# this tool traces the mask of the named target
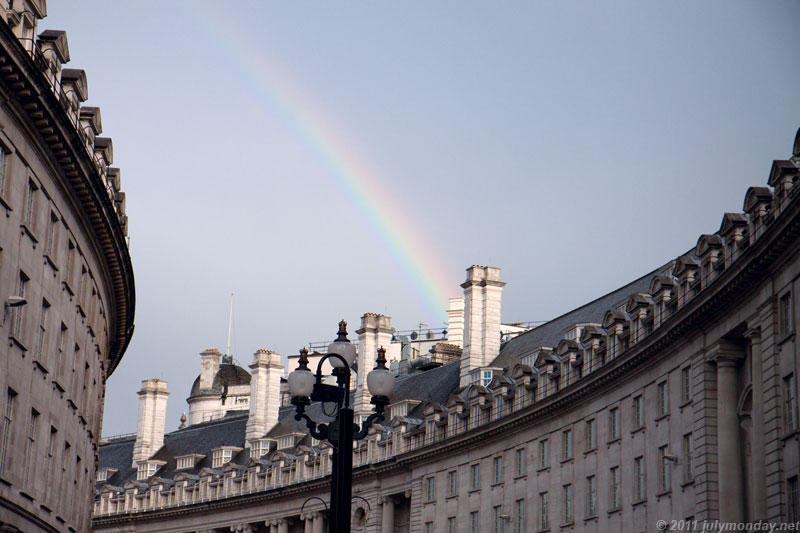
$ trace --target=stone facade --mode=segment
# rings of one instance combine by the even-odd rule
[[[389,417],[354,448],[353,530],[372,533],[494,531],[657,531],[658,520],[745,522],[798,522],[800,462],[798,407],[797,295],[800,288],[800,131],[790,160],[774,162],[767,187],[753,187],[746,192],[743,213],[725,214],[718,232],[700,236],[693,250],[619,289],[492,348],[491,338],[499,324],[500,269],[470,267],[465,284],[464,349],[458,361],[398,378]],[[180,470],[172,456],[187,453],[200,438],[210,441],[208,453],[241,445],[248,417],[243,414],[169,433],[154,459],[165,463],[154,475],[135,480],[122,469],[98,486],[93,525],[95,531],[240,531],[282,533],[321,531],[324,524],[332,450],[293,425],[293,408],[284,407],[259,448],[242,449],[223,463],[202,461]],[[127,457],[134,443],[124,439],[104,445],[100,460],[111,472],[116,457]],[[308,407],[315,420],[324,415],[319,405]],[[372,332],[377,316],[369,316],[363,330]],[[495,293],[490,299],[478,291],[489,285]]]
[[[0,531],[86,531],[89,527],[106,380],[120,361],[132,334],[134,299],[133,273],[126,240],[125,194],[120,190],[120,170],[110,166],[113,162],[112,139],[101,137],[100,108],[82,106],[88,95],[85,72],[63,67],[71,59],[65,32],[49,30],[38,33],[38,21],[47,14],[45,0],[16,0],[0,5],[0,214],[0,293],[2,297],[0,328],[4,340],[0,355]]]

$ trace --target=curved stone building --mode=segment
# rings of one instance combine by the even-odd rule
[[[437,532],[623,531],[710,530],[717,520],[741,529],[744,523],[800,523],[800,427],[798,417],[798,298],[800,283],[800,131],[789,160],[773,161],[767,184],[745,191],[742,213],[724,213],[718,230],[701,236],[689,251],[622,287],[550,321],[506,340],[500,334],[502,282],[499,268],[473,265],[466,272],[463,307],[454,305],[452,315],[464,330],[446,344],[446,353],[461,352],[457,360],[422,366],[398,379],[387,419],[354,447],[353,531],[376,533]],[[249,409],[164,434],[163,427],[102,445],[93,524],[96,532],[137,531],[320,533],[325,529],[331,447],[312,438],[293,417],[294,407],[280,406],[280,357],[261,350],[254,357]],[[367,313],[358,331],[358,371],[369,372],[374,348],[393,341],[388,317]],[[145,441],[158,441],[150,456],[132,459]],[[319,404],[307,410],[315,420],[325,420]],[[151,409],[140,409],[140,420],[152,420]],[[145,382],[140,396],[159,385]],[[431,347],[431,363],[444,347]]]
[[[46,0],[15,0],[0,3],[0,215],[0,296],[2,300],[0,366],[0,531],[88,531],[102,419],[105,382],[124,354],[133,330],[134,296],[133,273],[126,240],[125,195],[120,191],[120,169],[114,168],[112,139],[103,137],[100,109],[82,105],[88,97],[86,73],[63,66],[71,59],[65,31],[38,31],[39,20],[46,15]]]

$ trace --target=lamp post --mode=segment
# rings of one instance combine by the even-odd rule
[[[295,419],[305,421],[311,435],[316,439],[329,441],[333,447],[333,456],[329,518],[329,533],[349,533],[351,522],[352,477],[352,463],[353,441],[363,439],[374,422],[384,419],[384,411],[394,387],[394,375],[386,368],[385,348],[379,348],[375,369],[368,374],[366,380],[375,410],[360,427],[354,423],[354,413],[350,403],[350,375],[357,348],[347,339],[346,323],[343,319],[339,324],[338,337],[328,347],[327,353],[320,359],[315,375],[308,368],[308,352],[304,347],[300,352],[299,367],[288,376],[289,391],[296,409]],[[317,423],[305,413],[305,409],[312,402],[333,402],[336,406],[336,418],[328,423]],[[336,385],[323,384],[322,379],[322,365],[329,359],[332,368],[331,375],[336,378]]]

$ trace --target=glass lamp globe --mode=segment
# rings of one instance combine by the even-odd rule
[[[308,370],[299,369],[290,373],[288,377],[288,385],[291,397],[309,397],[312,392],[315,379],[313,374]]]
[[[367,386],[369,391],[372,396],[379,396],[388,397],[393,393],[395,381],[394,375],[390,370],[383,368],[377,368],[368,373],[367,378]]]
[[[356,347],[349,342],[344,342],[336,340],[329,345],[327,351],[329,353],[335,353],[341,356],[346,361],[348,366],[352,367],[356,354]],[[341,360],[332,357],[328,359],[332,367],[337,368],[343,366]]]

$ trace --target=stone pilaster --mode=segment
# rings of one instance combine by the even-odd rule
[[[751,420],[752,424],[751,437],[751,452],[750,456],[751,464],[751,479],[747,481],[751,486],[750,518],[753,522],[763,520],[767,518],[766,497],[766,480],[764,434],[764,413],[763,409],[764,401],[763,376],[761,342],[761,334],[760,327],[755,327],[747,331],[745,335],[750,345],[750,357],[752,381],[752,401]]]
[[[394,533],[394,511],[395,503],[393,497],[383,497],[382,508],[381,533]]]

